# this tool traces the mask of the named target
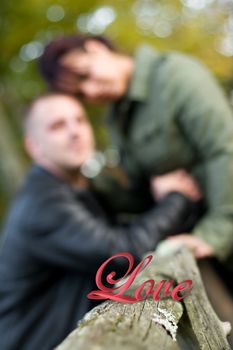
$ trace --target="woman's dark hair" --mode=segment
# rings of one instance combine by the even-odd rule
[[[88,40],[95,40],[100,42],[110,49],[110,50],[114,51],[115,49],[111,41],[106,38],[102,36],[78,35],[70,35],[68,36],[61,37],[52,41],[45,46],[44,51],[42,55],[39,60],[39,69],[42,75],[51,88],[56,89],[56,80],[59,74],[61,67],[59,61],[62,56],[70,51],[74,49],[78,49],[84,51],[85,49],[85,45]]]

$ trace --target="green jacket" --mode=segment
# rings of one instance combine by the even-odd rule
[[[123,166],[129,176],[130,182],[135,187],[141,188],[141,192],[148,196],[148,180],[152,175],[161,174],[180,168],[185,168],[195,176],[199,182],[208,208],[206,215],[196,226],[193,233],[208,242],[215,248],[217,256],[221,259],[226,259],[233,251],[233,117],[231,109],[224,94],[211,74],[202,64],[195,59],[176,52],[160,54],[148,46],[143,46],[138,49],[135,58],[135,72],[126,96],[120,101],[111,107],[109,118],[109,125],[114,145],[120,151]],[[132,205],[136,198],[131,194]]]

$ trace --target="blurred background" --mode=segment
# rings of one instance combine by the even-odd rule
[[[21,118],[25,107],[32,98],[45,91],[46,87],[37,71],[37,59],[41,54],[45,43],[56,37],[75,32],[107,35],[113,39],[119,49],[126,53],[133,54],[135,47],[142,42],[147,42],[162,51],[179,50],[196,56],[209,66],[227,93],[230,101],[233,106],[233,0],[107,0],[103,1],[97,0],[22,0],[18,1],[8,0],[1,0],[0,9],[0,51],[0,93],[1,97],[0,106],[0,227],[10,200],[17,190],[30,163],[22,147]],[[104,125],[104,109],[97,107],[88,109],[93,122],[99,149],[104,149],[109,142]]]

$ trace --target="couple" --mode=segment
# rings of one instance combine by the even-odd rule
[[[29,107],[24,119],[25,146],[34,163],[10,210],[5,226],[0,259],[0,344],[2,350],[19,349],[51,349],[62,341],[94,303],[86,297],[89,291],[95,289],[94,282],[96,270],[102,262],[115,253],[122,251],[131,252],[138,261],[145,252],[155,249],[157,242],[171,234],[184,233],[192,220],[193,209],[200,196],[197,184],[189,175],[182,171],[153,178],[152,187],[157,202],[152,201],[146,187],[153,175],[174,170],[180,167],[192,169],[195,165],[204,176],[203,191],[207,206],[207,213],[194,228],[194,235],[184,234],[173,238],[182,240],[193,249],[196,256],[201,257],[214,255],[227,258],[232,252],[232,199],[229,183],[232,163],[231,144],[233,140],[230,115],[227,104],[212,79],[196,62],[175,54],[170,57],[155,55],[151,49],[143,49],[144,64],[139,58],[141,72],[137,78],[137,61],[115,52],[102,40],[77,38],[83,47],[64,49],[74,39],[65,38],[50,44],[45,51],[40,63],[52,85],[67,92],[78,94],[93,102],[117,101],[112,107],[112,123],[130,183],[126,189],[118,189],[119,197],[123,190],[127,193],[123,207],[142,198],[139,180],[143,182],[145,196],[149,202],[136,203],[136,209],[147,209],[127,225],[120,225],[113,216],[109,217],[106,210],[107,192],[100,196],[100,192],[91,191],[89,182],[80,171],[81,166],[89,159],[95,148],[95,144],[91,127],[81,103],[73,96],[58,92],[45,95],[35,99]],[[189,71],[186,63],[204,74],[204,80],[218,96],[218,106],[224,107],[226,113],[215,119],[215,115],[203,114],[199,126],[193,115],[190,134],[194,134],[190,142],[180,133],[180,142],[174,120],[169,120],[168,110],[174,107],[172,102],[163,105],[159,98],[161,92],[166,96],[165,78],[178,65],[181,70],[179,76],[171,77],[171,85],[182,81],[183,70]],[[212,95],[211,102],[203,100],[203,105],[214,106],[216,101]],[[202,152],[194,145],[197,131]],[[164,91],[154,90],[153,84],[162,84]],[[161,107],[167,108],[164,119],[160,119]],[[125,262],[119,260],[116,269],[123,269]],[[189,117],[191,113],[187,109],[182,112]],[[79,58],[77,67],[70,65]],[[145,91],[146,82],[152,84]],[[217,237],[215,231],[217,223],[219,228]],[[144,84],[141,91],[135,87]],[[182,98],[176,88],[177,98]],[[166,137],[171,137],[170,142],[166,143]],[[192,77],[198,81],[197,73]],[[152,80],[154,71],[157,79]],[[196,108],[201,110],[200,101]],[[205,123],[209,128],[202,130]],[[200,95],[201,85],[196,93]],[[178,140],[172,146],[173,138]],[[112,194],[112,202],[117,196]],[[217,188],[210,188],[215,183]],[[155,120],[152,124],[153,112]],[[156,130],[156,136],[151,137]]]

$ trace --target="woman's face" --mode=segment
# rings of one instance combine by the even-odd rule
[[[85,51],[73,50],[62,56],[60,63],[66,69],[59,75],[58,84],[58,88],[64,91],[77,94],[89,102],[100,103],[112,102],[122,97],[125,91],[125,85],[124,78],[121,78],[118,55],[110,50],[104,45],[98,42],[89,40],[86,44]]]

